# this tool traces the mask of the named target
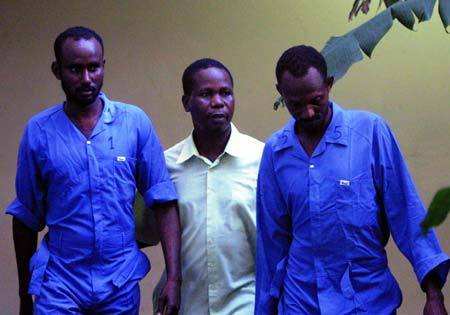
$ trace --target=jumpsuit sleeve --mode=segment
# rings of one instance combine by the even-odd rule
[[[434,230],[425,235],[421,231],[420,224],[426,215],[426,211],[416,189],[397,142],[388,125],[380,118],[374,128],[374,143],[373,150],[375,183],[381,198],[390,231],[397,246],[411,263],[419,283],[422,284],[425,277],[430,271],[435,271],[443,285],[446,280],[450,265],[449,257],[442,252]]]
[[[146,206],[150,207],[155,203],[162,203],[177,200],[177,194],[169,176],[164,157],[163,151],[157,135],[148,116],[142,111],[139,120],[140,118],[138,151],[137,160],[137,170],[136,177],[137,187],[144,199]]]
[[[256,281],[255,315],[277,314],[278,301],[280,297],[282,290],[288,252],[291,241],[291,220],[287,205],[281,193],[282,189],[279,185],[275,172],[273,161],[273,152],[269,144],[266,144],[262,158],[258,177],[257,192],[257,238]]]
[[[16,197],[10,205],[6,208],[6,213],[12,215],[32,230],[37,231],[41,231],[45,225],[45,215],[44,206],[45,190],[39,164],[44,159],[38,155],[44,152],[40,146],[40,128],[32,120],[26,126],[19,148],[17,164],[16,183]]]

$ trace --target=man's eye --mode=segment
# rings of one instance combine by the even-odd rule
[[[199,95],[201,97],[209,97],[210,93],[208,92],[200,92]]]
[[[229,90],[224,90],[221,92],[222,96],[228,96],[233,95],[233,92]]]
[[[89,66],[88,69],[89,72],[94,72],[98,70],[99,66],[95,65],[91,65],[93,66]]]
[[[315,97],[312,102],[314,103],[312,104],[317,104],[321,102],[323,98],[324,97],[318,96],[320,97]]]
[[[72,66],[74,67],[70,67],[69,70],[70,72],[74,73],[78,72],[78,67]]]

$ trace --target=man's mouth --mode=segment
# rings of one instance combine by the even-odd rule
[[[215,114],[210,114],[209,117],[214,120],[224,120],[226,119],[226,115],[222,113],[213,113]]]
[[[95,91],[95,89],[91,88],[86,88],[88,89],[84,88],[86,89],[79,89],[78,92],[80,94],[86,96],[92,95]]]

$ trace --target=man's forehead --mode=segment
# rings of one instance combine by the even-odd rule
[[[75,45],[75,46],[79,45],[83,42],[89,42],[96,46],[100,47],[101,50],[102,48],[102,46],[100,42],[94,37],[87,38],[83,37],[68,37],[62,42],[61,47],[62,49],[66,48],[70,48]]]
[[[214,85],[220,83],[224,85],[232,87],[232,82],[230,77],[228,73],[223,69],[215,67],[208,67],[210,68],[200,69],[192,76],[194,86],[195,85]]]
[[[320,88],[324,86],[325,81],[321,74],[316,69],[311,67],[304,75],[298,75],[292,74],[288,69],[283,73],[281,83],[287,83],[290,85],[295,85],[299,87],[316,88]]]
[[[100,53],[101,57],[103,57],[103,49],[100,43],[93,37],[88,39],[80,37],[78,38],[74,37],[70,37],[65,39],[61,46],[61,57],[67,57],[71,58],[75,57],[79,55],[88,54],[86,53],[96,54]]]

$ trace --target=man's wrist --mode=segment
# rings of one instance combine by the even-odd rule
[[[443,300],[444,298],[443,294],[441,290],[431,290],[426,292],[426,296],[427,300]]]
[[[171,282],[182,283],[182,279],[180,278],[169,278],[165,281],[167,282]]]

